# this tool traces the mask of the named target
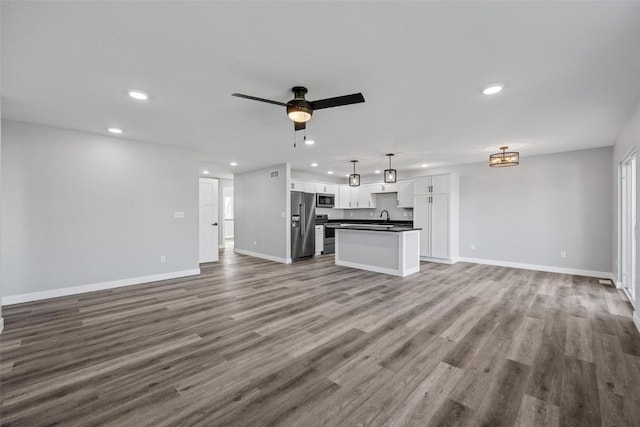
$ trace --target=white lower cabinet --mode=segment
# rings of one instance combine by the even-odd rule
[[[324,247],[324,226],[320,225],[316,225],[315,228],[315,255],[321,255]]]
[[[449,182],[449,193],[443,194],[419,194],[414,197],[414,227],[422,228],[420,236],[420,255],[423,260],[448,263],[457,262],[458,254],[458,183],[457,176],[451,176]]]

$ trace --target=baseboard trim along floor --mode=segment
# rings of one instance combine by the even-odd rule
[[[276,262],[287,264],[291,263],[291,259],[287,259],[266,254],[235,248],[234,247],[234,252],[239,254],[251,256]]]
[[[2,297],[2,306],[9,305],[52,298],[103,290],[164,280],[185,277],[200,274],[200,268],[166,273],[130,278],[84,285],[56,289],[44,291],[22,294],[7,296]]]
[[[548,272],[564,274],[568,274],[582,276],[609,279],[615,283],[616,279],[614,274],[611,272],[607,272],[569,268],[522,263],[486,259],[463,257],[459,257],[456,261],[488,265],[498,266],[522,269]]]

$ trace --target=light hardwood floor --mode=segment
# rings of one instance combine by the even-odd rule
[[[414,426],[475,425],[498,426],[640,426],[640,335],[632,323],[630,306],[613,286],[599,285],[598,279],[464,263],[451,266],[423,262],[421,272],[405,279],[335,266],[331,255],[286,266],[225,251],[219,263],[203,265],[203,273],[199,276],[4,307],[5,331],[0,337],[1,425],[128,426]]]

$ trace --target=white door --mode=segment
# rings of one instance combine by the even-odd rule
[[[218,180],[209,178],[199,178],[199,254],[200,262],[209,262],[218,261],[218,223]]]
[[[431,197],[431,216],[430,221],[431,233],[431,257],[444,259],[449,258],[449,195],[445,194],[437,194],[429,197]]]
[[[430,217],[430,206],[429,201],[431,196],[422,195],[420,196],[415,196],[414,205],[414,227],[421,228],[420,233],[420,256],[425,257],[430,257]]]

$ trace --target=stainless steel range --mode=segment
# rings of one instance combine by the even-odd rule
[[[324,228],[324,237],[323,254],[335,253],[335,229],[326,227],[322,227]],[[316,225],[325,225],[328,221],[328,215],[325,214],[321,215],[316,215]]]

